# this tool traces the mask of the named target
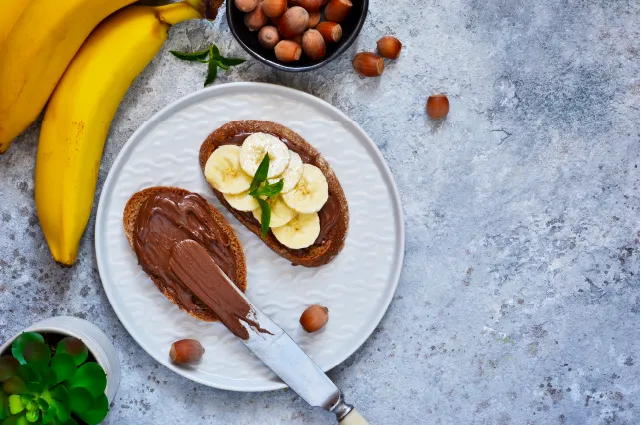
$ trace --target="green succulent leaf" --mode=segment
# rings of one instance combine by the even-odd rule
[[[70,418],[70,411],[67,405],[60,403],[57,402],[55,405],[55,410],[57,419],[62,422],[67,422]]]
[[[12,415],[15,415],[21,412],[25,409],[25,406],[20,399],[20,395],[14,395],[16,394],[9,396],[9,410]]]
[[[0,391],[0,421],[4,419],[9,416],[9,408],[8,401],[9,395],[2,391]]]
[[[48,365],[51,358],[51,352],[49,348],[45,343],[38,341],[31,341],[26,344],[23,352],[23,356],[27,364],[39,366],[42,365]]]
[[[44,338],[40,334],[33,332],[24,332],[13,342],[12,347],[12,355],[22,364],[27,363],[23,355],[26,345],[30,342],[34,341],[38,341],[44,344]]]
[[[28,390],[29,391],[33,393],[39,394],[43,392],[45,389],[43,385],[39,382],[35,381],[29,381],[25,383]]]
[[[40,382],[47,388],[51,388],[56,385],[57,381],[56,375],[54,371],[48,366],[44,366],[39,368],[40,378]]]
[[[19,371],[19,375],[26,383],[31,381],[36,382],[40,381],[40,375],[34,366],[29,364],[25,364],[20,366]]]
[[[66,381],[67,390],[77,387],[82,387],[86,389],[91,393],[93,397],[97,397],[105,391],[107,382],[106,375],[101,366],[94,362],[88,362],[78,368],[73,377]]]
[[[49,406],[50,407],[47,401],[42,398],[38,398],[37,400],[38,408],[42,410],[42,411],[46,411],[49,410]]]
[[[12,356],[4,356],[0,358],[0,382],[3,382],[10,377],[17,375],[20,363],[17,359]]]
[[[169,52],[174,55],[174,56],[182,60],[191,61],[196,61],[201,59],[205,59],[210,53],[210,49],[207,49],[199,51],[190,53],[187,52],[171,51]]]
[[[5,393],[10,394],[23,394],[27,392],[27,387],[23,379],[17,376],[14,376],[4,381],[2,388]]]
[[[19,414],[17,415],[11,416],[6,419],[2,422],[2,425],[29,425],[29,423],[26,418],[23,414]]]
[[[94,398],[89,391],[84,388],[80,387],[76,387],[69,390],[69,394],[70,406],[71,411],[77,414],[90,410],[93,404]]]
[[[71,355],[76,365],[79,366],[85,362],[88,356],[88,349],[84,343],[77,338],[73,337],[65,337],[58,344],[56,353],[65,353]]]
[[[60,425],[78,425],[77,421],[73,418],[70,417],[67,421]]]
[[[37,421],[40,415],[40,410],[36,410],[38,409],[27,412],[25,416],[28,421],[32,423]]]
[[[95,399],[91,409],[89,411],[77,414],[79,418],[86,422],[89,425],[95,425],[101,423],[105,418],[108,413],[109,409],[109,403],[107,398],[105,394],[101,394],[98,398]]]
[[[28,394],[22,394],[20,397],[21,402],[25,405],[34,400],[35,396],[27,393]]]
[[[55,356],[51,359],[51,368],[55,374],[55,382],[56,384],[71,378],[76,372],[77,367],[75,362],[72,356],[68,354],[64,353],[57,352]]]
[[[49,409],[43,412],[42,419],[43,424],[48,424],[54,421],[56,414],[56,410],[54,407],[50,406],[49,405]]]

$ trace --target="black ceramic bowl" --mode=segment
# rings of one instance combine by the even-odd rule
[[[280,70],[292,72],[302,72],[320,68],[343,53],[356,39],[365,21],[368,9],[369,0],[352,0],[353,8],[345,21],[341,22],[343,34],[342,39],[337,43],[327,44],[327,52],[325,57],[319,60],[313,61],[305,57],[304,52],[299,61],[287,63],[281,62],[276,59],[273,49],[265,49],[258,42],[258,31],[249,31],[244,22],[244,13],[235,7],[234,0],[226,0],[226,13],[229,26],[234,36],[247,52],[260,61]]]

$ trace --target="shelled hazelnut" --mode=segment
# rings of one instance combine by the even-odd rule
[[[290,8],[284,13],[280,19],[278,27],[279,32],[286,38],[290,38],[296,35],[303,33],[307,27],[309,20],[309,14],[305,9],[299,6],[295,6]]]
[[[323,58],[326,53],[326,45],[324,40],[322,36],[318,31],[314,29],[310,29],[303,34],[302,47],[304,52],[306,56],[313,60],[317,60]]]
[[[280,17],[287,9],[287,0],[263,0],[262,9],[265,15],[271,18],[274,17]]]
[[[303,328],[306,332],[311,333],[315,332],[323,328],[327,324],[328,320],[328,308],[320,305],[312,305],[306,309],[303,313],[300,318],[300,323]]]
[[[325,19],[329,21],[340,22],[346,19],[352,8],[352,4],[351,0],[330,0],[325,9]]]
[[[373,53],[367,52],[360,52],[354,57],[353,62],[353,66],[355,71],[360,75],[366,77],[375,77],[379,76],[383,73],[384,69],[384,60],[379,56]]]
[[[268,23],[268,18],[263,11],[262,6],[262,0],[252,11],[246,14],[244,20],[245,24],[249,29],[251,31],[257,31]]]
[[[449,112],[449,101],[446,95],[442,94],[429,96],[426,105],[426,110],[429,117],[436,120],[442,119],[446,117]]]
[[[265,26],[260,29],[258,36],[258,40],[261,45],[262,46],[267,49],[273,49],[280,40],[280,37],[277,28],[273,26]]]
[[[291,62],[296,61],[300,59],[302,53],[302,49],[300,45],[293,41],[289,40],[282,40],[274,47],[275,54],[277,59],[283,62]]]
[[[320,32],[324,39],[326,43],[334,43],[339,41],[342,37],[342,29],[341,25],[335,22],[325,21],[318,24],[315,29]]]
[[[377,47],[379,54],[383,57],[390,59],[396,59],[399,57],[402,47],[401,42],[396,38],[392,36],[386,36],[377,41]]]

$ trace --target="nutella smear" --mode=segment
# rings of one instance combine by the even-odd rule
[[[249,334],[242,322],[246,323],[260,332],[271,333],[259,327],[261,326],[249,317],[252,312],[250,305],[246,302],[238,289],[234,288],[206,250],[199,244],[192,240],[185,240],[178,243],[173,247],[169,262],[170,268],[179,279],[203,302],[215,312],[223,324],[235,335],[244,340],[249,339]]]

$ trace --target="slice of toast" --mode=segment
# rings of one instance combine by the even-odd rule
[[[183,196],[193,193],[180,188],[159,186],[145,189],[134,194],[127,203],[124,210],[123,223],[126,236],[133,251],[134,245],[133,241],[135,225],[140,209],[148,198],[155,195],[170,192]],[[244,253],[241,245],[234,231],[225,218],[218,210],[207,203],[212,218],[220,228],[228,237],[235,264],[236,276],[230,276],[230,279],[244,292],[247,286],[247,273]],[[219,320],[212,310],[194,296],[197,306],[194,310],[187,309],[177,297],[171,288],[164,286],[160,280],[150,276],[153,282],[168,300],[175,304],[184,311],[196,318],[205,321],[214,321]]]
[[[220,201],[238,220],[259,237],[274,251],[294,264],[309,267],[317,267],[328,263],[342,250],[348,230],[349,218],[348,204],[342,188],[336,176],[330,166],[320,153],[297,133],[282,125],[273,122],[265,121],[247,120],[249,121],[233,121],[225,124],[211,133],[201,146],[199,160],[203,172],[208,159],[215,150],[227,140],[233,139],[236,135],[260,132],[271,134],[282,140],[286,140],[290,147],[295,147],[304,162],[313,164],[321,170],[327,179],[330,197],[334,196],[338,207],[338,218],[333,228],[329,231],[322,244],[316,244],[304,249],[290,249],[281,244],[270,231],[266,236],[262,236],[260,223],[254,219],[252,214],[239,211],[231,207],[225,199],[222,193],[212,188]]]

